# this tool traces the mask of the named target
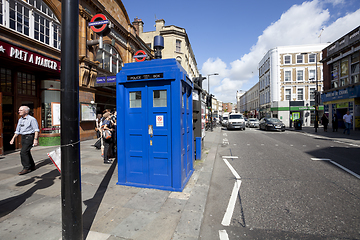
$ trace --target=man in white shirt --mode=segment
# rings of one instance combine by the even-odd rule
[[[347,130],[348,134],[347,132],[348,136],[350,134],[350,130],[351,126],[353,119],[352,121],[352,116],[349,111],[346,112],[348,113],[343,116],[343,120],[345,125],[345,128],[343,132],[344,135]]]

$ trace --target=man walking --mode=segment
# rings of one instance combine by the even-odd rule
[[[345,126],[345,128],[343,132],[344,135],[347,130],[348,134],[347,132],[348,136],[350,134],[350,130],[353,119],[352,121],[352,114],[351,116],[350,111],[347,111],[347,114],[344,115],[343,118]]]
[[[21,135],[21,140],[22,148],[20,154],[21,158],[21,162],[23,166],[23,170],[18,173],[19,175],[23,175],[35,170],[35,163],[33,159],[30,151],[32,147],[38,145],[38,141],[39,129],[38,124],[35,118],[29,115],[30,109],[28,106],[21,106],[18,111],[19,115],[21,116],[18,121],[17,127],[13,137],[10,142],[10,144],[14,144],[15,138],[19,135]]]

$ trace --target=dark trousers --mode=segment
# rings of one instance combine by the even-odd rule
[[[109,154],[111,157],[112,153],[112,148],[111,150],[112,140],[110,139],[103,139],[104,141],[104,162],[107,161],[109,161]]]
[[[30,169],[35,167],[35,164],[32,156],[30,151],[33,146],[34,134],[31,134],[27,135],[22,135],[21,142],[22,146],[20,154],[21,158],[21,162],[23,166],[24,169]]]

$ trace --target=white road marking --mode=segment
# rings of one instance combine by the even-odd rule
[[[229,144],[229,142],[227,138],[224,138],[223,140],[223,144]]]
[[[238,156],[222,156],[223,160],[225,158],[226,159],[230,158],[231,159],[238,158]]]
[[[292,146],[293,146],[293,144],[289,145]]]
[[[226,231],[227,230],[219,230],[219,236],[220,240],[229,240],[228,235]]]
[[[234,184],[234,187],[229,201],[228,206],[222,221],[221,224],[224,226],[229,226],[231,221],[232,216],[234,211],[235,205],[237,199],[238,193],[240,189],[241,184],[241,180],[237,180]]]
[[[227,133],[223,133],[223,136],[227,136]]]
[[[238,181],[239,180],[241,179],[239,175],[236,171],[226,159],[225,160],[223,156],[223,159],[227,166],[228,166],[232,173]]]
[[[335,162],[330,159],[324,158],[311,158],[311,160],[318,161],[328,161],[333,164],[337,166],[347,172],[351,174],[357,178],[360,179],[360,175],[357,174],[350,170]]]

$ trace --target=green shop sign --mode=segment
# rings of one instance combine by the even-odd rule
[[[293,106],[289,107],[275,107],[271,108],[271,111],[302,111],[307,110],[314,111],[315,109],[315,107],[313,106]],[[319,105],[319,110],[323,110],[324,108],[322,104],[320,107]]]

